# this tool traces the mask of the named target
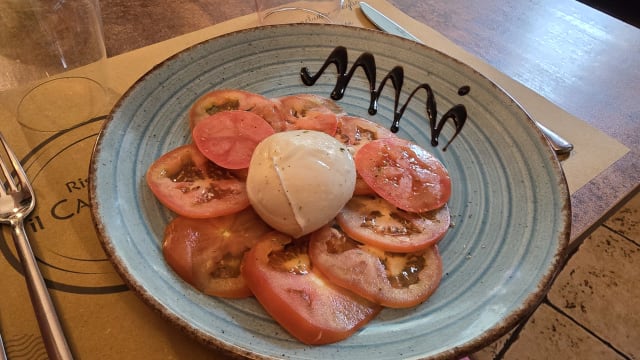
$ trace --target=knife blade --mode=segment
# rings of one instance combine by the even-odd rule
[[[419,43],[424,44],[424,43],[398,24],[386,16],[382,13],[365,2],[359,2],[360,8],[364,15],[379,29],[385,32],[408,39],[412,40]],[[549,141],[552,148],[557,155],[566,155],[573,150],[573,145],[559,135],[535,120],[533,121]]]
[[[378,28],[388,33],[409,39],[417,42],[421,43],[423,42],[395,22],[376,9],[371,6],[365,2],[359,2],[360,9],[369,20]]]

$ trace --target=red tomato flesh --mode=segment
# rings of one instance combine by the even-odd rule
[[[353,196],[364,195],[374,195],[376,194],[374,190],[361,178],[357,173]]]
[[[206,157],[218,165],[228,169],[241,169],[248,168],[253,152],[258,143],[276,131],[261,117],[251,112],[235,110],[236,111],[221,111],[202,119],[192,131],[192,137],[200,152]]]
[[[355,241],[338,229],[326,226],[312,234],[309,246],[309,254],[313,263],[331,282],[350,290],[371,301],[387,307],[398,308],[412,307],[425,301],[438,288],[442,275],[442,262],[436,246],[432,246],[421,252],[405,253],[397,253],[387,252],[371,246],[364,245]]]
[[[336,218],[338,224],[347,234],[360,242],[380,248],[385,251],[400,252],[409,252],[420,251],[435,244],[443,238],[450,225],[450,213],[446,205],[438,209],[426,212],[418,213],[409,212],[399,209],[387,201],[375,195],[366,195],[362,196],[355,196],[345,205]]]
[[[385,138],[369,142],[361,147],[355,155],[356,170],[366,183],[379,195],[400,209],[413,212],[423,212],[440,208],[448,201],[451,191],[451,182],[447,171],[443,164],[431,154],[419,146],[407,140],[399,138]]]
[[[381,125],[367,119],[353,116],[344,115],[338,117],[338,124],[334,137],[347,146],[352,155],[353,155],[365,144],[371,141],[384,138],[397,137],[394,133]],[[375,192],[362,178],[358,173],[356,180],[354,195],[360,195],[375,194]]]
[[[267,235],[250,250],[245,255],[242,267],[242,273],[255,296],[269,314],[294,337],[304,343],[316,345],[332,343],[347,338],[371,319],[380,311],[381,307],[329,282],[322,274],[315,270],[309,261],[307,249],[308,239],[304,238],[296,240],[279,232],[274,232]]]
[[[250,111],[262,117],[273,127],[275,131],[281,131],[285,130],[284,121],[280,112],[279,103],[258,94],[240,90],[226,89],[219,90],[214,90],[200,97],[191,107],[189,115],[190,128],[193,129],[203,118],[221,111],[236,110]]]
[[[152,164],[147,171],[146,178],[149,187],[159,201],[165,206],[174,212],[180,215],[193,218],[206,218],[231,214],[244,209],[249,206],[249,201],[244,180],[233,171],[219,167],[201,154],[194,144],[179,147],[163,155]]]
[[[169,223],[165,230],[162,248],[165,259],[170,266],[182,279],[204,293],[209,295],[230,298],[240,298],[247,297],[252,295],[240,271],[242,257],[260,238],[271,230],[252,209],[247,209],[235,214],[206,219],[195,219],[183,217],[177,217]]]
[[[356,153],[358,149],[368,142],[379,139],[397,137],[397,135],[381,125],[367,119],[353,116],[338,116],[338,123],[336,131],[335,138],[347,145],[352,154]]]
[[[337,128],[338,120],[337,115],[343,113],[343,110],[336,104],[332,100],[311,94],[300,94],[287,96],[277,99],[280,103],[281,112],[285,123],[285,130],[312,130],[324,132],[334,137]]]

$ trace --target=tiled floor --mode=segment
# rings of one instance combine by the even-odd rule
[[[473,360],[568,359],[589,360],[593,359],[604,360],[640,359],[640,194],[637,194],[583,242],[556,279],[545,300],[524,325],[514,330],[499,341],[472,356]]]

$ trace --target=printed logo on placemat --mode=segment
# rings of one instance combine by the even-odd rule
[[[90,159],[97,136],[102,126],[104,117],[91,120],[70,129],[60,132],[46,140],[27,155],[22,162],[36,192],[37,204],[35,210],[25,222],[25,227],[42,273],[51,288],[74,293],[109,293],[127,290],[122,280],[117,274],[103,250],[92,222],[89,198],[88,175]],[[0,235],[0,250],[17,272],[22,270],[14,248],[10,232],[4,228]]]
[[[29,334],[21,334],[5,338],[6,353],[8,358],[14,360],[26,359],[33,360],[46,360],[48,357],[44,344],[40,335],[31,333]]]

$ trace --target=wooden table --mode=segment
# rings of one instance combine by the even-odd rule
[[[572,243],[578,243],[603,221],[618,205],[638,191],[640,182],[640,103],[637,99],[640,92],[640,30],[573,0],[540,0],[524,2],[515,0],[487,0],[472,2],[464,0],[389,0],[392,4],[407,14],[439,31],[463,48],[540,94],[552,102],[627,146],[631,151],[572,195]],[[100,0],[108,55],[113,56],[221,22],[254,11],[252,1],[188,0]]]

